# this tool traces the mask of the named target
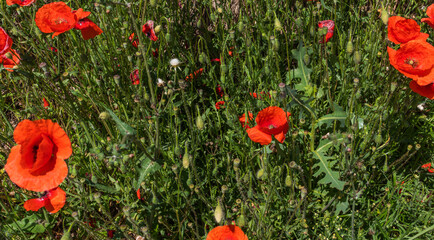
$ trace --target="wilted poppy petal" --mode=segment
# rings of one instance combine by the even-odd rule
[[[142,32],[145,33],[148,38],[153,41],[157,41],[158,39],[158,38],[155,33],[154,28],[154,22],[152,20],[148,20],[142,27]]]
[[[244,233],[238,226],[234,225],[228,225],[224,226],[219,226],[212,229],[208,234],[206,240],[248,240],[248,238]]]
[[[27,200],[24,204],[24,208],[28,211],[38,211],[41,207],[45,207],[50,213],[55,213],[59,211],[65,204],[66,198],[66,194],[61,188],[57,187],[57,188],[47,191],[45,195],[40,198]]]
[[[414,92],[424,97],[426,97],[430,99],[434,99],[434,85],[433,83],[423,86],[418,85],[416,81],[411,81],[410,83],[410,87],[412,90]]]
[[[260,143],[262,145],[267,145],[271,143],[272,139],[271,135],[264,132],[260,131],[258,126],[256,126],[252,128],[246,130],[248,135],[250,139],[254,142]]]
[[[80,30],[83,38],[85,40],[87,40],[95,37],[103,32],[96,24],[89,19],[88,18],[84,18],[84,19],[78,21],[75,27],[75,28]]]
[[[14,49],[10,49],[7,53],[1,56],[0,57],[0,62],[7,71],[13,72],[17,65],[20,64],[20,56]]]

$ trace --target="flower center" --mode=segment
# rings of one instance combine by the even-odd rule
[[[275,126],[271,124],[271,125],[268,126],[268,127],[270,130],[276,128]]]
[[[419,65],[417,61],[415,59],[407,58],[405,61],[405,63],[410,65],[414,68],[415,68]]]
[[[65,19],[63,18],[56,18],[58,19],[54,20],[54,22],[56,25],[64,23],[65,23],[69,22]]]

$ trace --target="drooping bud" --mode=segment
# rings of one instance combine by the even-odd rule
[[[354,61],[357,66],[361,61],[361,55],[360,51],[356,50],[354,53]]]
[[[188,142],[186,142],[185,145],[185,150],[184,155],[182,159],[182,164],[185,169],[187,169],[189,167],[190,159],[188,152]]]
[[[200,18],[196,24],[197,28],[201,28],[202,24],[202,22]]]
[[[159,33],[161,30],[161,25],[157,25],[154,29],[155,33]]]
[[[264,169],[261,168],[257,173],[256,176],[259,180],[260,179],[263,177],[264,173]]]
[[[352,53],[354,48],[353,49],[353,44],[351,40],[351,38],[347,43],[346,47],[346,51],[348,54],[349,55]]]
[[[374,139],[375,143],[377,144],[381,144],[383,142],[383,138],[382,138],[381,134],[377,134]]]
[[[274,22],[274,26],[276,31],[281,31],[283,30],[282,25],[280,21],[277,17],[275,17]]]
[[[290,176],[291,175],[287,175],[285,179],[285,186],[290,187],[292,186],[292,180]]]

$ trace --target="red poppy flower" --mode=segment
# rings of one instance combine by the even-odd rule
[[[0,27],[0,55],[3,55],[9,51],[13,43],[13,41],[9,36],[4,29]]]
[[[262,96],[265,95],[269,97],[270,99],[271,97],[269,93],[265,93],[264,91],[261,91],[260,94],[258,94],[255,92],[251,93],[253,92],[248,93],[254,98],[257,99],[262,99]]]
[[[221,64],[221,60],[219,58],[218,58],[211,59],[211,62],[219,62],[217,63]]]
[[[259,143],[262,145],[266,145],[270,144],[272,139],[272,134],[279,142],[283,143],[286,134],[289,128],[288,120],[287,117],[290,116],[290,112],[286,113],[283,109],[275,106],[271,106],[264,109],[259,112],[255,120],[257,124],[256,126],[247,130],[248,135],[252,141]]]
[[[68,173],[68,169],[64,160],[68,158],[72,153],[71,142],[63,129],[56,123],[54,123],[50,120],[35,120],[37,121],[24,120],[19,123],[14,131],[14,140],[18,145],[12,148],[4,168],[12,181],[20,187],[28,190],[40,192],[55,188],[64,180]]]
[[[6,68],[7,71],[13,72],[16,67],[20,62],[20,56],[15,50],[11,49],[10,50],[10,51],[0,57],[0,64],[2,64],[4,68]]]
[[[245,112],[240,118],[239,116],[239,120],[243,128],[248,129],[251,127],[248,125],[249,121],[253,120],[253,115],[249,110],[248,115],[248,119],[245,115]]]
[[[244,233],[238,226],[234,225],[228,225],[224,226],[219,226],[212,229],[208,234],[206,240],[248,240],[248,238]]]
[[[45,207],[47,211],[51,213],[55,213],[59,211],[65,205],[66,197],[66,193],[60,188],[58,187],[51,190],[45,192],[45,195],[40,198],[27,200],[24,204],[24,208],[28,211],[38,211],[40,208]]]
[[[138,46],[139,40],[138,42],[138,37],[135,37],[135,33],[133,33],[129,36],[128,40],[129,39],[133,46],[137,48]]]
[[[114,236],[115,231],[113,230],[107,230],[107,237],[109,238],[113,238]]]
[[[319,22],[318,23],[318,27],[321,28],[327,28],[327,32],[324,38],[320,40],[320,43],[326,43],[330,40],[333,35],[335,26],[334,21],[330,20],[324,20]]]
[[[52,38],[73,28],[77,23],[78,19],[77,15],[73,13],[70,7],[63,2],[54,2],[45,5],[38,9],[36,13],[35,20],[36,24],[41,31],[45,33],[50,33],[54,32]]]
[[[145,33],[148,38],[153,41],[157,41],[158,39],[158,38],[155,33],[154,28],[154,22],[152,20],[148,20],[142,27],[142,32]]]
[[[434,85],[433,83],[423,86],[418,85],[416,81],[411,81],[410,83],[410,87],[412,90],[414,92],[424,97],[426,97],[430,99],[434,99]]]
[[[157,47],[154,52],[153,50],[152,53],[155,58],[158,58],[159,54],[158,49]]]
[[[76,29],[80,30],[83,38],[85,40],[87,40],[95,37],[103,32],[96,24],[86,17],[91,14],[89,13],[91,12],[85,12],[81,9],[72,12],[77,16],[78,21],[74,27]]]
[[[420,27],[415,20],[409,19],[404,18],[399,16],[391,16],[388,21],[388,39],[394,43],[399,44],[406,43],[412,40],[420,40],[425,41],[429,36],[428,34],[420,32]]]
[[[224,108],[224,106],[221,106],[225,104],[225,102],[223,101],[218,101],[215,105],[216,109],[219,110],[220,108]]]
[[[54,47],[50,47],[50,50],[56,53],[58,52],[58,49]]]
[[[219,97],[223,97],[224,93],[224,91],[222,87],[218,84],[216,88],[215,87],[216,92]]]
[[[48,108],[50,105],[48,101],[44,98],[43,99],[43,104],[44,108]]]
[[[202,68],[199,69],[195,71],[195,72],[188,75],[185,80],[188,81],[190,81],[200,76],[202,73],[204,69]]]
[[[427,85],[434,82],[434,72],[433,68],[434,62],[434,47],[428,43],[424,41],[420,40],[414,40],[401,45],[401,46],[397,51],[387,46],[387,52],[388,50],[390,64],[403,74],[408,77],[416,81],[418,85],[423,86]]]
[[[131,72],[130,77],[130,79],[133,85],[139,85],[140,83],[139,71],[140,70],[136,69],[135,70]]]
[[[141,198],[140,192],[140,188],[139,188],[136,193],[138,199],[140,200]]]
[[[428,163],[423,165],[422,164],[421,168],[426,169],[427,169],[428,172],[433,173],[434,173],[434,168],[431,168],[432,163],[431,165],[431,163]]]
[[[426,14],[427,14],[429,18],[423,18],[422,17],[421,22],[425,22],[426,23],[433,28],[434,28],[434,4],[430,5],[427,9]]]
[[[6,0],[7,5],[12,5],[17,4],[21,6],[27,6],[33,3],[36,0]]]

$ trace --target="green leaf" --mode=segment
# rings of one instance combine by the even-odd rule
[[[161,167],[159,164],[153,161],[152,161],[144,155],[141,159],[142,161],[142,167],[138,169],[139,175],[139,177],[137,181],[134,185],[134,189],[138,189],[140,185],[141,181],[142,183],[143,181],[147,175],[151,174],[159,170]]]
[[[119,119],[115,113],[111,111],[111,109],[104,104],[100,103],[101,106],[104,107],[105,111],[107,111],[110,115],[112,119],[116,122],[117,127],[121,134],[121,135],[126,136],[126,135],[131,136],[136,134],[136,131],[130,126]]]
[[[297,49],[293,49],[291,52],[293,56],[297,61],[297,68],[293,70],[291,70],[291,78],[293,79],[298,78],[302,79],[300,83],[295,85],[295,88],[300,91],[307,91],[311,89],[312,89],[312,87],[309,83],[310,79],[310,74],[312,73],[312,69],[308,68],[305,64],[303,60],[304,56],[308,53],[306,49],[303,45],[303,41],[300,41],[298,46]]]
[[[332,170],[331,167],[337,162],[335,161],[330,160],[333,158],[325,156],[322,152],[314,151],[313,152],[315,160],[316,159],[320,161],[314,165],[315,168],[318,167],[320,168],[314,173],[315,178],[316,177],[317,177],[323,173],[325,174],[323,178],[318,181],[319,184],[330,184],[330,186],[339,190],[343,190],[345,183],[344,181],[340,181],[339,178],[339,172]]]
[[[335,215],[339,215],[341,211],[343,215],[346,211],[347,211],[349,206],[348,197],[343,201],[340,201],[336,206],[336,208]]]
[[[20,228],[23,232],[34,233],[44,233],[46,230],[47,225],[48,227],[48,223],[44,224],[38,224],[39,220],[39,219],[36,214],[32,214],[32,215],[26,217],[19,221],[13,222],[15,223],[8,224],[8,228],[9,228],[18,233]],[[45,211],[45,210],[46,209],[42,210]]]
[[[118,193],[119,191],[112,187],[97,183],[94,183],[87,179],[86,179],[85,183],[102,191],[108,193]]]
[[[325,123],[328,126],[326,127],[331,127],[331,126],[335,120],[339,121],[342,126],[345,126],[345,121],[347,117],[347,115],[345,111],[343,111],[341,107],[335,104],[335,110],[333,113],[329,114],[326,115],[318,119],[317,122],[316,127],[320,126]]]

